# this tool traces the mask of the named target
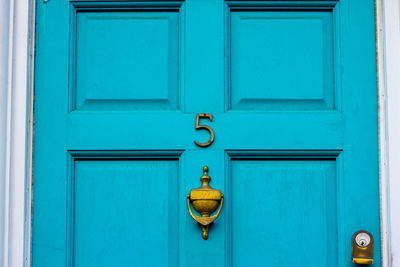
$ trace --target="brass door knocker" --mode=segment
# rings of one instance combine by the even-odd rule
[[[208,240],[208,232],[210,224],[218,217],[221,211],[223,204],[223,199],[224,197],[220,190],[214,189],[209,186],[211,179],[208,175],[208,167],[204,165],[203,170],[203,175],[200,179],[202,184],[199,188],[191,190],[190,194],[187,195],[187,199],[188,209],[190,214],[196,222],[197,221],[201,226],[203,239]],[[194,215],[191,209],[191,202],[194,208],[199,214],[200,212],[201,217]],[[210,217],[211,214],[217,210],[219,204],[219,208],[216,214]]]

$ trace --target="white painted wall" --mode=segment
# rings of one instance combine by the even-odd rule
[[[388,161],[389,167],[388,172],[389,176],[390,204],[391,243],[391,249],[393,261],[392,267],[400,267],[400,7],[399,0],[386,0],[384,3],[384,16],[385,38],[385,66],[386,78],[387,100],[387,127],[388,135],[387,139],[388,145]]]

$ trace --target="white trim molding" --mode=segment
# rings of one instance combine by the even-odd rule
[[[389,201],[391,205],[389,209],[390,213],[390,218],[389,222],[391,227],[390,231],[391,259],[392,267],[400,267],[400,211],[399,207],[400,199],[400,5],[398,0],[385,0],[383,3],[384,43],[384,60],[385,78],[387,98],[387,133],[386,138],[388,162],[388,186],[390,190]]]
[[[31,56],[29,50],[30,2],[26,0],[2,0],[0,4],[0,94],[0,194],[0,265],[4,267],[19,266],[24,266],[25,258],[25,228],[29,223],[25,222],[26,194],[26,186],[27,172],[30,159],[27,155],[27,134],[28,126],[27,115],[30,108],[28,91],[30,78],[29,69]]]
[[[377,79],[378,101],[378,119],[379,123],[378,127],[379,131],[379,170],[381,219],[381,253],[382,267],[391,267],[390,234],[389,190],[388,175],[387,122],[387,101],[385,77],[384,36],[384,25],[383,0],[375,0],[376,18],[376,31]]]

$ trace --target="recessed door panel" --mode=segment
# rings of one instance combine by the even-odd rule
[[[70,259],[75,266],[109,266],[113,265],[124,266],[136,265],[155,266],[177,266],[178,262],[178,176],[178,164],[176,160],[129,159],[97,159],[74,160],[74,173],[70,181],[71,208],[70,213],[71,230],[70,235],[72,249]]]
[[[319,266],[337,266],[337,232],[337,188],[336,163],[334,159],[276,159],[241,160],[233,160],[231,172],[232,204],[231,203],[232,215],[231,221],[232,227],[232,266],[246,266],[250,257],[254,264],[269,266],[313,266],[317,261]]]
[[[98,9],[82,10],[78,8],[73,10],[73,16],[71,36],[72,40],[71,49],[74,53],[71,60],[72,84],[71,92],[72,96],[72,109],[83,110],[174,110],[179,108],[178,64],[179,42],[179,23],[177,10],[166,11],[158,10],[129,10]]]
[[[304,11],[297,9],[286,11],[269,9],[269,10],[252,11],[232,10],[230,14],[230,26],[229,31],[231,55],[230,63],[231,109],[248,110],[331,110],[335,108],[334,57],[334,31],[333,14],[332,10],[320,11]]]

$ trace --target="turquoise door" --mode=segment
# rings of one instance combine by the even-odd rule
[[[37,31],[35,81],[35,128],[32,263],[34,267],[55,266],[82,267],[98,266],[241,267],[254,266],[353,267],[351,254],[352,236],[357,230],[368,230],[374,237],[374,266],[380,266],[379,192],[374,7],[374,0],[278,1],[233,1],[211,0],[161,1],[84,1],[51,0],[37,2]],[[225,202],[219,217],[210,227],[208,240],[203,240],[200,226],[189,215],[185,196],[200,185],[203,165],[208,165],[212,187],[222,191]],[[210,136],[209,129],[196,129],[197,113],[212,114],[212,120],[200,117],[198,125],[208,125],[216,136],[210,146],[198,146],[193,142],[206,143]]]

